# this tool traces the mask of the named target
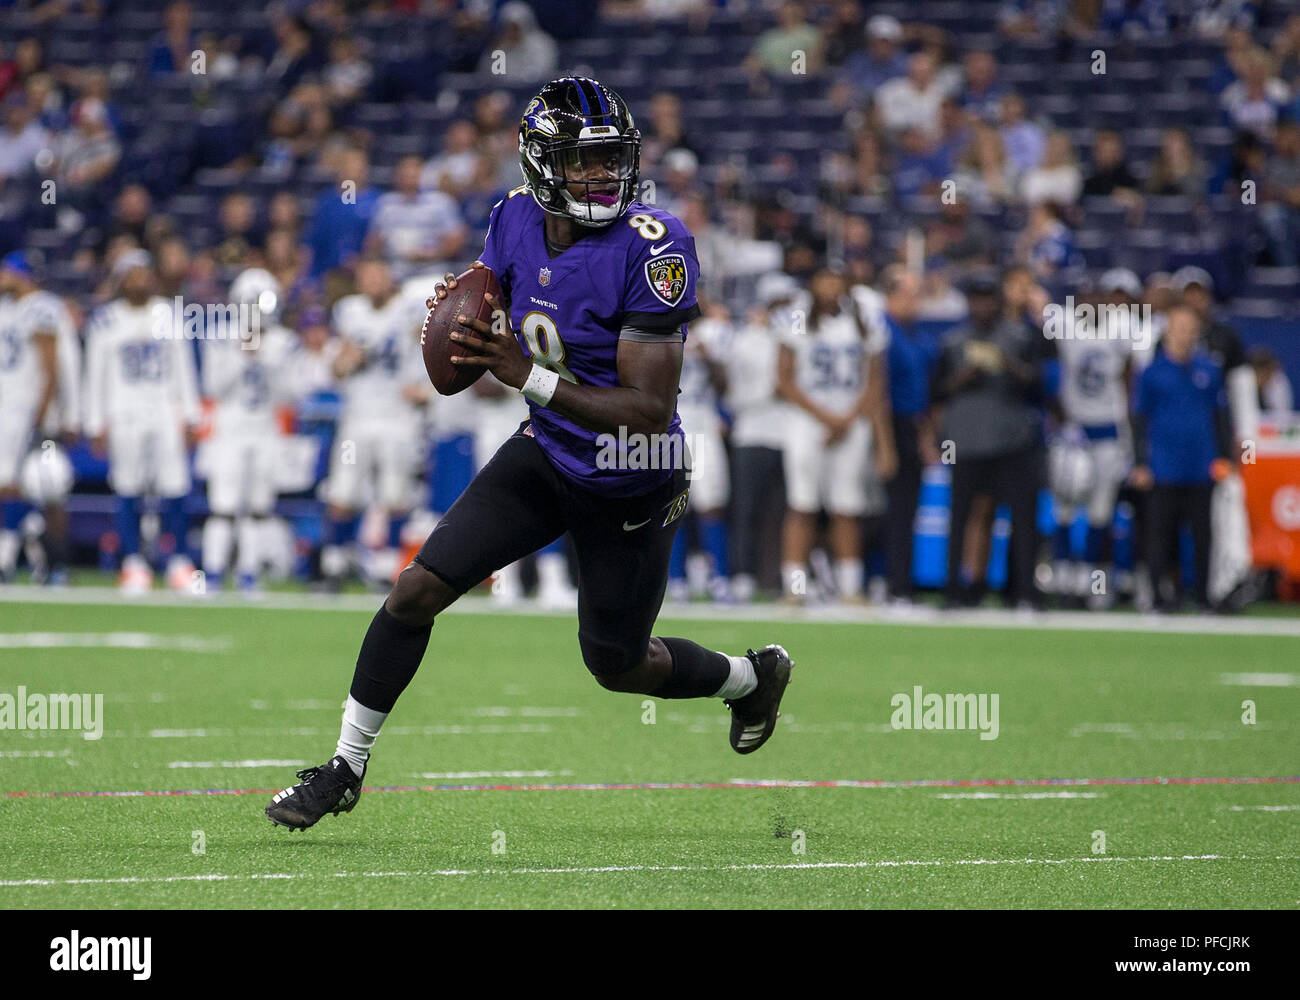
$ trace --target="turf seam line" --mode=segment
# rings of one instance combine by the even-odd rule
[[[1300,783],[1300,775],[1282,776],[1058,778],[1034,779],[923,779],[901,780],[877,779],[851,780],[736,780],[724,782],[669,782],[506,784],[467,784],[368,786],[362,792],[511,791],[592,791],[834,788],[884,789],[994,787],[1045,787],[1245,785]],[[224,795],[234,796],[275,794],[279,788],[231,789],[210,788],[206,789],[83,791],[6,791],[5,798],[81,798],[104,797],[119,798]]]
[[[1205,615],[1165,616],[1124,612],[1061,611],[1028,613],[1012,610],[985,608],[944,612],[928,606],[904,615],[880,608],[784,608],[778,605],[758,604],[729,606],[667,603],[660,616],[665,620],[708,621],[731,623],[823,624],[947,628],[985,628],[1041,631],[1126,632],[1160,635],[1215,635],[1300,637],[1300,620],[1284,617],[1251,616],[1227,618]],[[191,596],[155,592],[133,598],[129,606],[169,609],[219,609],[237,612],[292,611],[374,614],[374,594],[316,595],[288,592],[268,592],[252,603],[237,594],[208,594],[201,603]],[[124,607],[121,593],[112,587],[79,586],[58,593],[47,588],[12,585],[0,589],[0,603]],[[571,610],[547,610],[532,604],[504,609],[487,596],[463,597],[443,613],[452,616],[502,615],[516,617],[572,618]]]
[[[1115,856],[1091,856],[1049,859],[1023,858],[995,859],[897,860],[716,865],[620,865],[553,868],[486,869],[456,869],[380,872],[339,872],[328,875],[305,873],[201,874],[177,876],[136,876],[68,879],[29,879],[0,881],[0,888],[117,884],[142,884],[179,882],[281,880],[324,878],[395,878],[624,873],[824,870],[849,869],[1013,865],[1063,865],[1081,863],[1143,863],[1193,861],[1248,861],[1259,862],[1300,860],[1300,855],[1259,856],[1206,854],[1202,855],[1121,857]]]

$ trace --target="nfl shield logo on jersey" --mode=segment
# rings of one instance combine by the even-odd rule
[[[687,280],[687,268],[684,256],[680,254],[670,254],[648,260],[645,265],[645,272],[649,286],[656,296],[668,306],[676,306],[681,300],[686,290]]]
[[[538,281],[539,285],[544,287],[550,284],[552,270],[546,267],[542,267],[539,272]]]

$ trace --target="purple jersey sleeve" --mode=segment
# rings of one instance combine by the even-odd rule
[[[700,314],[696,293],[699,271],[693,236],[681,221],[666,212],[652,210],[631,215],[626,222],[636,233],[631,242],[623,303],[623,327],[652,331],[674,331]]]
[[[505,207],[510,199],[509,195],[497,203],[490,212],[489,227],[483,251],[479,254],[477,259],[490,269],[498,279],[504,297],[503,302],[509,304],[511,297],[511,290],[509,286],[508,259],[502,248],[505,244],[505,231],[509,223],[505,218]]]

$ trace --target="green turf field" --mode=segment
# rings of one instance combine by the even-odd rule
[[[771,743],[749,758],[732,753],[720,701],[658,702],[650,725],[640,697],[604,692],[579,662],[574,620],[564,617],[450,614],[438,621],[423,667],[381,736],[358,809],[298,835],[272,827],[261,813],[270,793],[293,781],[293,769],[329,758],[366,613],[229,607],[0,603],[0,691],[103,693],[104,737],[94,742],[73,731],[0,731],[0,907],[1204,907],[1291,908],[1300,905],[1300,783],[958,785],[995,779],[1278,778],[1300,774],[1300,639],[1282,636],[1133,634],[1107,631],[661,620],[660,629],[731,651],[779,640],[797,661],[782,720]],[[920,685],[925,692],[998,694],[999,737],[982,741],[975,731],[894,731],[890,698]],[[720,787],[491,790],[482,786],[647,784],[724,785]],[[47,793],[199,791],[170,796],[53,796]],[[885,782],[877,787],[787,787],[791,782]],[[1255,702],[1256,724],[1242,722],[1244,700]]]

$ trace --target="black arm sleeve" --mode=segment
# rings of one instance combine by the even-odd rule
[[[683,324],[695,319],[702,315],[698,304],[686,308],[660,312],[633,311],[624,313],[622,317],[622,327],[648,331],[664,329],[675,330]]]
[[[1217,454],[1223,458],[1234,460],[1235,447],[1231,413],[1228,407],[1217,407],[1215,411],[1215,433]]]
[[[930,377],[930,397],[934,404],[944,404],[950,396],[948,382],[953,370],[952,349],[950,345],[946,343],[941,346],[938,357]]]
[[[1134,461],[1136,466],[1149,466],[1150,461],[1149,448],[1149,441],[1147,431],[1147,420],[1144,414],[1134,411],[1131,415],[1131,422],[1134,451]]]

